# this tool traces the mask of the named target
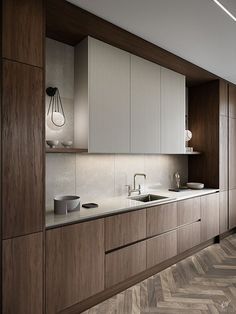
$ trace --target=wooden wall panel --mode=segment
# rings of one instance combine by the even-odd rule
[[[44,160],[44,107],[42,99],[43,92],[42,88],[43,82],[43,73],[41,69],[18,63],[9,61],[3,61],[3,79],[2,124],[2,160],[3,178],[2,195],[3,217],[3,238],[8,238],[42,230],[43,226],[44,208],[43,200],[44,190],[44,174],[43,170]]]
[[[232,118],[236,118],[236,86],[231,84],[229,84],[229,116]]]
[[[43,66],[43,47],[42,43],[44,39],[44,1],[40,0],[3,0],[3,21],[2,25],[3,31],[3,57],[9,59],[33,65],[41,67]]]
[[[3,297],[2,310],[4,314],[41,314],[43,311],[43,273],[42,275],[43,267],[43,237],[42,233],[36,233],[34,234],[3,241],[2,265],[3,274],[2,291]]]

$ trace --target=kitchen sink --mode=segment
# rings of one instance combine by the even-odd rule
[[[146,195],[141,195],[130,197],[131,201],[132,200],[143,202],[162,201],[160,200],[162,200],[170,198],[168,197],[157,195],[152,194],[148,194]]]

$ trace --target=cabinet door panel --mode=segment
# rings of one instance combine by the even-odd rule
[[[43,237],[42,233],[35,233],[35,234],[19,237],[12,239],[4,240],[2,250],[2,270],[3,268],[2,279],[3,313],[10,314],[43,314]]]
[[[177,233],[178,241],[178,254],[183,252],[187,250],[192,248],[197,245],[200,244],[201,239],[200,238],[200,233],[201,227],[200,229],[201,222],[196,222],[191,224],[190,224],[178,229]]]
[[[131,55],[131,153],[160,153],[160,67],[156,64],[133,55]]]
[[[44,206],[43,202],[44,188],[44,173],[43,169],[44,161],[44,145],[43,141],[44,123],[44,107],[42,99],[43,71],[38,68],[10,61],[3,61],[3,98],[2,105],[3,109],[2,116],[2,145],[4,149],[2,152],[2,158],[4,183],[2,187],[3,217],[3,237],[8,238],[35,232],[42,230],[43,224]]]
[[[177,203],[178,213],[178,226],[194,222],[198,221],[201,217],[200,208],[200,198],[198,197],[199,198],[195,198],[181,201]]]
[[[229,84],[229,117],[234,118],[236,118],[236,87],[233,85]]]
[[[106,251],[128,244],[146,238],[146,209],[142,210],[126,213],[105,218],[105,245]]]
[[[230,229],[235,227],[236,225],[236,189],[232,190],[230,190],[229,193],[229,227]]]
[[[131,277],[145,270],[146,268],[146,241],[143,241],[136,244],[131,245],[111,253],[106,254],[106,258],[105,262],[106,266],[105,277],[105,283],[106,288],[110,287]]]
[[[177,255],[177,232],[176,230],[174,231],[168,232],[153,238],[147,240],[147,268],[153,267],[154,266],[176,255]]]
[[[91,296],[103,290],[104,288],[104,220],[100,219],[93,221],[59,228],[46,231],[46,305],[47,313],[57,313],[66,308]]]
[[[185,139],[184,135],[185,127],[185,77],[182,75],[167,69],[161,67],[161,153],[185,153]]]
[[[173,229],[177,227],[177,202],[167,204],[158,206],[150,208],[147,209],[147,237],[160,234],[169,230]]]
[[[201,241],[206,241],[218,235],[219,235],[219,193],[214,193],[214,194],[203,196],[201,198],[201,220],[202,218],[201,225]]]
[[[234,171],[236,168],[236,119],[232,118],[229,118],[229,189],[236,189],[236,172]]]
[[[228,117],[226,116],[220,116],[220,191],[226,191],[228,188]]]
[[[89,40],[90,55],[89,56],[89,151],[96,153],[126,153],[130,152],[130,54],[126,52],[116,48],[94,39]]]
[[[227,231],[228,229],[228,191],[222,191],[224,192],[220,192],[220,233],[223,233]]]

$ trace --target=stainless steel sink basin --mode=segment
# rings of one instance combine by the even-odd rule
[[[132,200],[143,202],[162,201],[160,200],[162,200],[170,198],[168,197],[157,195],[152,194],[148,194],[146,195],[141,195],[130,197],[131,201]]]

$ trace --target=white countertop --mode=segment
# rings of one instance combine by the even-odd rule
[[[175,201],[178,201],[186,199],[214,193],[219,192],[218,189],[185,190],[178,192],[172,192],[165,189],[159,190],[151,190],[145,191],[144,195],[149,193],[168,197],[169,198],[162,201],[154,201],[146,203],[129,199],[127,196],[114,197],[112,198],[101,200],[97,202],[99,206],[96,208],[86,209],[82,207],[82,201],[80,211],[69,213],[65,215],[55,215],[53,211],[46,211],[46,228],[51,228],[72,223],[90,220],[97,218],[101,218],[107,216],[123,212],[126,212],[139,209],[146,208]]]

